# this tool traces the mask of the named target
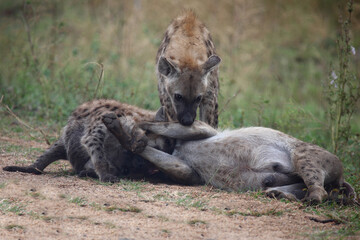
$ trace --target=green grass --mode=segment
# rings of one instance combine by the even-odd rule
[[[97,210],[107,211],[105,212],[127,212],[140,213],[142,210],[139,208],[135,206],[117,207],[119,206],[106,204],[101,205],[101,204],[94,202],[92,202],[88,205]]]
[[[8,143],[4,141],[5,142],[0,143],[0,149],[1,149],[6,152],[13,152],[17,153],[22,157],[30,158],[35,158],[40,155],[43,151],[43,149],[31,147],[28,147],[19,145],[15,145],[12,143]],[[17,161],[20,163],[23,161],[23,163],[28,162],[24,160],[19,160]]]
[[[25,213],[29,216],[30,216],[35,219],[39,219],[44,221],[46,222],[50,222],[56,220],[60,219],[59,218],[58,216],[47,216],[42,213],[39,213],[34,211],[30,211]]]
[[[103,224],[110,229],[116,228],[116,225],[110,222],[104,222]]]
[[[81,207],[84,207],[89,206],[97,210],[102,210],[108,212],[119,212],[117,211],[124,212],[128,212],[139,213],[142,211],[141,209],[134,206],[119,207],[115,205],[109,205],[107,204],[103,205],[94,202],[88,203],[87,199],[83,197],[71,197],[69,198],[66,196],[61,196],[61,198],[68,198],[68,201],[68,202],[73,203]]]
[[[167,229],[161,229],[161,232],[167,234],[171,234],[171,231]]]
[[[111,206],[107,206],[109,207],[104,207],[103,210],[110,212],[114,212],[118,211],[123,212],[127,212],[140,213],[142,210],[134,206],[123,207]]]
[[[5,229],[10,230],[20,230],[24,229],[24,227],[20,225],[14,224],[8,224],[10,225],[6,225],[5,228]]]
[[[359,233],[360,229],[360,206],[347,206],[341,205],[331,202],[326,202],[316,206],[309,206],[304,209],[305,212],[313,213],[320,216],[325,219],[334,220],[335,223],[342,224],[342,227],[338,230],[333,230],[319,232],[317,236],[312,236],[325,239],[335,234],[339,238],[343,238],[354,235]]]
[[[196,208],[203,211],[207,209],[209,200],[203,198],[195,197],[191,196],[191,195],[180,192],[179,192],[175,195],[172,194],[166,191],[162,192],[164,193],[158,193],[153,196],[153,199],[156,201],[171,202],[177,204],[175,205],[181,206],[187,208]]]
[[[84,207],[82,206],[87,206],[87,202],[86,198],[82,197],[72,197],[67,200],[71,203],[73,203],[79,206]]]
[[[87,216],[69,216],[66,218],[73,219],[77,219],[82,221],[87,220],[88,220],[89,217]]]
[[[153,196],[153,197],[155,200],[164,201],[169,201],[171,197],[170,197],[168,192],[163,192],[165,193],[158,193]]]
[[[162,215],[158,215],[156,216],[160,221],[165,222],[167,222],[171,220],[167,217]]]
[[[175,203],[180,206],[183,206],[187,208],[196,208],[202,210],[206,209],[207,203],[208,202],[202,199],[198,199],[193,197],[189,195],[184,195],[186,196],[181,196],[175,200]]]
[[[188,223],[190,225],[198,226],[199,225],[206,225],[207,224],[206,221],[201,220],[197,219],[192,219],[194,220],[189,220]]]
[[[39,193],[37,192],[30,192],[26,194],[36,199],[44,199],[46,198]]]
[[[138,192],[138,193],[145,189],[146,182],[138,181],[129,180],[125,179],[120,179],[119,183],[116,184],[123,189],[125,191],[131,191]]]
[[[18,215],[23,215],[25,213],[25,209],[23,205],[19,204],[17,204],[14,202],[10,200],[6,199],[1,199],[0,202],[0,211],[4,213],[5,213],[9,212],[14,213]]]
[[[231,216],[237,215],[244,216],[251,216],[255,217],[268,216],[282,216],[284,213],[284,211],[279,211],[275,209],[271,209],[264,211],[258,211],[250,210],[250,209],[246,212],[235,210],[231,210],[227,212],[226,211],[226,215]]]

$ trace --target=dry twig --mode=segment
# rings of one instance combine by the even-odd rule
[[[30,134],[30,132],[26,129],[29,129],[33,131],[39,131],[42,135],[45,141],[48,145],[51,145],[47,135],[40,129],[39,128],[35,128],[31,126],[27,123],[18,117],[7,105],[2,102],[4,96],[1,96],[0,103],[0,105],[4,107],[8,114],[15,118],[20,125],[26,127],[24,128],[23,128],[28,135],[32,138],[36,138]]]
[[[104,67],[102,63],[93,62],[89,62],[84,65],[85,66],[89,64],[95,64],[99,66],[101,70],[99,77],[97,86],[95,92],[94,97],[92,98],[96,98],[101,85],[102,85],[104,77]]]
[[[221,110],[220,110],[218,115],[221,115],[222,112],[225,111],[225,110],[230,102],[232,100],[237,97],[237,96],[241,91],[241,89],[239,89],[233,96],[229,97],[225,104],[223,106]]]

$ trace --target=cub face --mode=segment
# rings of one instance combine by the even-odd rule
[[[215,69],[221,60],[218,56],[214,55],[209,57],[207,61],[199,67],[193,69],[185,68],[182,70],[173,63],[164,57],[159,58],[158,70],[165,78],[165,87],[171,101],[171,103],[175,111],[177,119],[182,125],[189,126],[195,121],[197,109],[206,93],[208,82],[207,78],[210,72]]]

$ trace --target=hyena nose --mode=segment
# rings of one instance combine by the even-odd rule
[[[195,119],[190,113],[187,113],[183,115],[180,120],[180,123],[185,126],[189,126],[193,124],[191,123],[193,123]]]

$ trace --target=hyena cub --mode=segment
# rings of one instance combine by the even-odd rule
[[[108,120],[102,116],[111,113],[122,119],[131,118],[134,123],[141,121],[157,121],[156,112],[146,110],[112,100],[95,100],[93,101],[84,103],[74,110],[68,120],[67,124],[63,129],[61,137],[48,149],[31,165],[26,167],[14,166],[8,166],[3,169],[12,172],[16,171],[37,174],[41,174],[46,167],[53,162],[60,159],[69,160],[76,174],[82,177],[86,176],[95,177],[99,177],[100,181],[109,182],[113,182],[117,181],[119,176],[125,176],[133,173],[143,175],[155,168],[151,164],[123,148],[113,135],[108,130],[102,122]],[[133,131],[127,130],[129,134],[123,137],[129,149],[135,152],[140,151],[148,144],[166,151],[170,151],[173,147],[170,140],[154,135],[145,136],[142,130],[135,130]]]
[[[218,124],[218,92],[219,88],[218,73],[218,66],[221,60],[215,53],[215,48],[208,29],[198,20],[192,11],[186,11],[184,14],[174,19],[166,31],[156,57],[156,71],[158,79],[158,88],[161,105],[165,107],[165,111],[167,115],[167,119],[171,121],[177,121],[186,126],[191,125],[195,120],[198,106],[200,110],[200,120],[203,121],[216,128]]]

